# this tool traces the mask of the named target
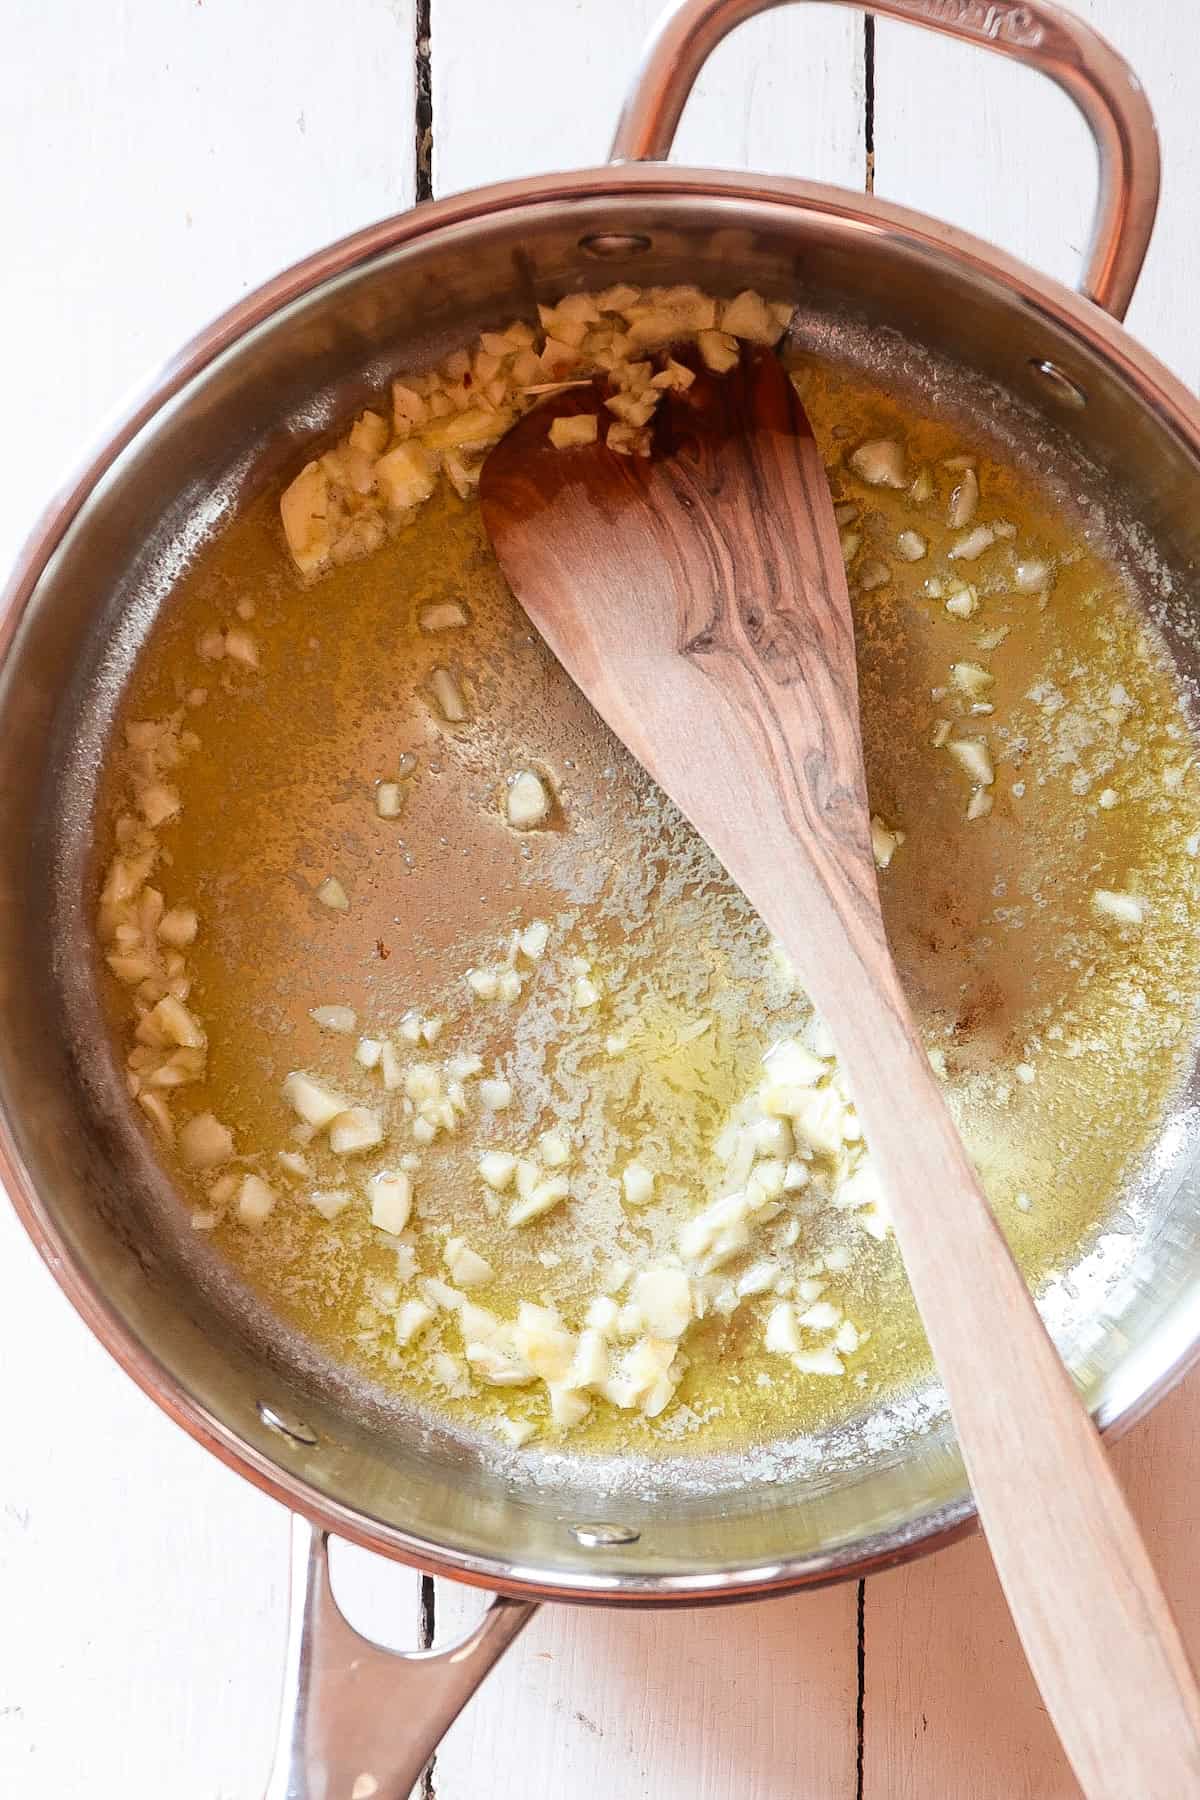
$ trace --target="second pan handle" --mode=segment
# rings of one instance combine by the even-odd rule
[[[1119,320],[1125,315],[1146,256],[1156,216],[1160,179],[1160,158],[1153,114],[1136,75],[1106,40],[1080,20],[1054,4],[1006,4],[996,0],[875,0],[868,8],[859,0],[832,0],[883,17],[919,25],[1012,58],[1039,70],[1065,90],[1085,117],[1098,152],[1100,181],[1097,210],[1080,286],[1083,294]],[[709,55],[732,29],[784,0],[682,0],[664,15],[651,38],[619,120],[610,155],[614,161],[666,160],[688,96]]]
[[[438,1743],[480,1683],[536,1611],[534,1603],[498,1597],[471,1632],[452,1646],[412,1652],[391,1652],[356,1633],[340,1612],[330,1584],[327,1535],[296,1514],[293,1520],[290,1613],[283,1701],[275,1759],[264,1800],[406,1800]]]

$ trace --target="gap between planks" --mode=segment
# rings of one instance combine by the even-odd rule
[[[414,38],[414,196],[417,204],[433,198],[432,178],[434,130],[432,68],[432,0],[416,0]]]
[[[432,67],[433,44],[432,25],[432,0],[416,0],[414,24],[414,55],[413,188],[416,204],[433,199],[432,183],[434,126]],[[432,1576],[421,1573],[419,1585],[418,1643],[421,1650],[428,1650],[434,1645],[436,1633],[436,1585]],[[435,1800],[436,1751],[420,1778],[419,1791],[422,1800]]]

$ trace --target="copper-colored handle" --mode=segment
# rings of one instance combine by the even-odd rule
[[[1152,112],[1136,75],[1105,39],[1080,20],[1051,3],[946,6],[942,0],[832,0],[883,16],[920,25],[1014,58],[1044,73],[1068,93],[1088,122],[1099,156],[1099,198],[1081,285],[1082,293],[1119,320],[1125,315],[1147,252],[1157,210],[1160,176],[1159,148]],[[693,85],[712,51],[733,28],[784,0],[682,0],[662,19],[649,43],[620,118],[610,154],[614,161],[665,160]]]
[[[297,1515],[293,1519],[291,1606],[282,1708],[276,1753],[264,1800],[406,1800],[446,1730],[494,1664],[537,1610],[533,1603],[497,1598],[470,1633],[451,1647],[393,1653],[359,1635],[341,1615],[330,1585],[326,1534]]]

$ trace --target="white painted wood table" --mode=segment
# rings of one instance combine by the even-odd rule
[[[1,341],[6,345],[0,555],[6,561],[37,507],[124,390],[233,297],[319,244],[415,200],[505,176],[601,160],[653,0],[431,0],[431,19],[417,20],[415,0],[357,0],[337,10],[310,0],[45,0],[8,18],[0,111]],[[283,1513],[200,1451],[151,1407],[95,1346],[0,1205],[0,1793],[58,1800],[257,1800],[269,1758],[281,1666],[288,1531]],[[509,1800],[588,1793],[607,1800],[1055,1800],[1075,1792],[1023,1666],[982,1545],[976,1540],[899,1573],[767,1606],[667,1616],[545,1610],[449,1736],[426,1783],[439,1800]],[[842,10],[793,7],[752,23],[714,57],[679,134],[680,159],[801,174],[879,192],[955,220],[1068,280],[1077,272],[1095,176],[1083,129],[1060,94],[996,59]],[[1194,388],[1200,381],[1193,285],[1200,272],[1200,126],[1194,102],[1200,47],[1188,9],[1166,0],[1085,0],[1082,9],[1126,52],[1145,81],[1163,132],[1166,179],[1159,231],[1129,322]],[[1115,1452],[1194,1651],[1200,1653],[1200,1597],[1194,1579],[1200,1456],[1200,1380],[1192,1379]],[[354,1622],[397,1645],[418,1641],[418,1578],[347,1551],[337,1573]],[[439,1582],[434,1605],[439,1636],[476,1614],[480,1598]],[[417,70],[431,72],[432,163],[417,155]]]

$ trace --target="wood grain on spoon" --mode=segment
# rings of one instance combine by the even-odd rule
[[[779,939],[832,1032],[885,1190],[911,1285],[942,1377],[989,1545],[1036,1679],[1084,1791],[1107,1800],[1177,1800],[1200,1793],[1200,1698],[1172,1616],[1096,1431],[1039,1317],[945,1106],[892,963],[879,908],[861,750],[852,615],[824,466],[799,400],[773,352],[754,350],[725,378],[700,369],[686,393],[668,392],[655,419],[650,458],[620,456],[605,448],[602,385],[565,391],[523,419],[487,459],[480,491],[484,519],[507,580],[552,649],[607,722],[688,817]],[[546,434],[554,416],[600,411],[600,442],[556,450]]]

